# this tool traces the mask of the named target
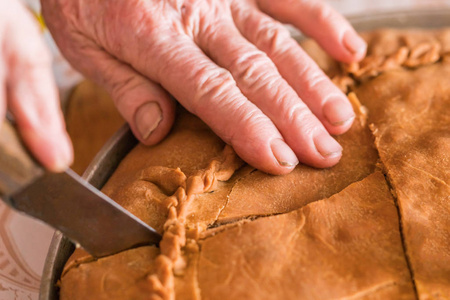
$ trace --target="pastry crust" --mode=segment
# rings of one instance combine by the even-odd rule
[[[354,183],[339,193],[327,199],[310,203],[302,208],[286,214],[262,218],[250,222],[242,223],[200,241],[200,250],[198,262],[198,283],[203,299],[415,299],[414,291],[402,246],[398,224],[397,211],[383,175],[377,172],[360,182]]]
[[[381,160],[397,196],[406,248],[420,299],[448,299],[450,291],[450,129],[450,62],[437,63],[411,72],[402,70],[382,75],[371,82],[358,88],[356,92],[371,112],[369,120],[372,125]],[[374,90],[378,91],[376,99],[372,94]],[[395,91],[388,86],[396,86]]]
[[[84,299],[88,300],[117,299],[149,299],[148,296],[151,293],[147,275],[156,271],[155,264],[155,259],[159,254],[159,249],[153,246],[149,246],[125,251],[115,255],[87,263],[80,264],[76,267],[72,268],[65,274],[61,283],[60,299]]]
[[[448,60],[450,49],[450,29],[432,31],[414,30],[382,30],[363,34],[369,45],[368,56],[360,64],[342,65],[332,60],[311,41],[302,44],[334,82],[350,95],[357,117],[350,131],[337,138],[345,150],[340,163],[333,168],[321,170],[300,165],[289,175],[273,176],[262,173],[245,164],[200,120],[180,109],[174,130],[163,142],[153,147],[137,146],[124,160],[104,188],[105,193],[164,235],[159,248],[147,247],[130,250],[97,261],[78,250],[67,264],[61,280],[61,299],[393,299],[445,299],[450,297],[450,167],[450,65]],[[105,291],[105,278],[116,278],[128,276],[120,292],[112,288]],[[387,175],[388,183],[377,167]],[[144,257],[146,262],[133,262]]]

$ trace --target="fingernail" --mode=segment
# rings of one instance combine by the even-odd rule
[[[348,100],[341,97],[337,97],[331,99],[327,101],[323,107],[323,112],[324,116],[331,125],[336,126],[342,126],[352,122],[355,117],[353,109]]]
[[[279,139],[276,139],[272,141],[271,146],[272,151],[280,166],[285,167],[291,168],[296,166],[299,162],[295,154],[292,150],[283,140]]]
[[[135,115],[135,123],[140,135],[143,140],[146,140],[157,127],[162,119],[162,112],[158,103],[154,102],[148,102],[139,107]]]
[[[349,51],[354,54],[358,54],[363,53],[366,51],[367,45],[365,41],[355,32],[351,30],[348,30],[344,35],[343,41],[344,45],[347,49]]]
[[[337,157],[342,155],[342,148],[336,140],[330,136],[327,132],[323,131],[316,135],[314,139],[314,143],[317,150],[324,158],[328,158]]]
[[[64,138],[60,140],[59,147],[59,154],[55,156],[54,167],[53,165],[52,171],[57,172],[62,172],[66,170],[73,162],[73,151],[72,144],[70,139],[66,133],[64,133]]]

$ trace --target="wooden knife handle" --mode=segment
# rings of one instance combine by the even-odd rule
[[[44,173],[44,169],[34,160],[23,144],[14,126],[8,121],[3,121],[2,125],[0,120],[0,196],[5,196],[13,194],[32,182]]]

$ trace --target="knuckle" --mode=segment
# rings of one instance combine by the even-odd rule
[[[145,81],[138,76],[128,76],[130,77],[125,77],[114,80],[109,82],[106,86],[110,86],[110,92],[116,105],[122,102],[126,101],[128,92],[131,90],[135,90],[145,84]],[[104,73],[108,75],[108,72]]]
[[[289,125],[293,128],[299,129],[301,131],[305,134],[309,134],[313,132],[318,125],[318,122],[313,115],[307,106],[303,104],[299,103],[298,104],[291,106],[287,114],[286,119]]]
[[[327,83],[331,84],[325,75],[320,72],[315,71],[317,72],[311,72],[307,75],[305,79],[305,83],[306,83],[304,87],[305,90],[310,91],[318,90],[323,87],[327,87]]]
[[[301,78],[303,83],[302,89],[306,91],[313,91],[323,87],[327,86],[327,83],[332,84],[328,78],[318,66],[313,63],[302,64],[299,70],[299,78]]]
[[[219,32],[217,29],[217,24],[213,22],[207,21],[202,21],[203,25],[201,27],[197,25],[198,29],[197,32],[194,32],[194,36],[197,40],[201,36],[205,40],[209,41],[210,40],[214,40],[214,38]]]
[[[270,18],[265,17],[260,19],[260,24],[258,24],[258,30],[255,39],[259,45],[264,51],[270,55],[280,51],[285,48],[284,46],[287,40],[290,39],[290,34],[288,30],[280,23]]]
[[[206,67],[199,69],[194,75],[193,80],[195,89],[194,92],[193,97],[189,104],[191,111],[195,114],[202,114],[202,110],[208,109],[208,104],[213,101],[220,101],[226,99],[230,96],[230,91],[232,91],[236,88],[236,84],[233,78],[229,72],[220,68],[213,69]]]
[[[181,21],[185,30],[188,35],[192,35],[196,39],[199,35],[207,37],[217,34],[217,30],[221,25],[221,23],[228,24],[232,22],[230,5],[228,0],[204,1],[193,0],[189,1],[184,1],[183,5],[180,7]]]
[[[258,50],[254,50],[243,53],[237,53],[236,58],[231,61],[227,68],[233,73],[235,78],[240,80],[247,81],[252,81],[256,83],[262,81],[266,82],[270,80],[272,76],[269,75],[274,71],[275,67],[272,62],[267,56],[266,54]]]

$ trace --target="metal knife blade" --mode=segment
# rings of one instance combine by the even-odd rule
[[[118,204],[85,181],[74,172],[69,169],[62,173],[53,173],[47,172],[34,182],[15,194],[9,196],[6,202],[11,206],[16,209],[41,220],[59,230],[73,241],[80,245],[91,254],[97,257],[113,254],[136,246],[159,242],[161,237],[154,229],[133,215]]]
[[[7,204],[16,209],[41,220],[56,228],[73,241],[81,246],[92,255],[100,257],[112,254],[140,245],[158,243],[162,237],[155,230],[133,215],[87,182],[70,169],[62,173],[54,173],[43,171],[41,167],[36,164],[26,152],[18,139],[14,129],[9,124],[3,124],[0,137],[0,196]]]

